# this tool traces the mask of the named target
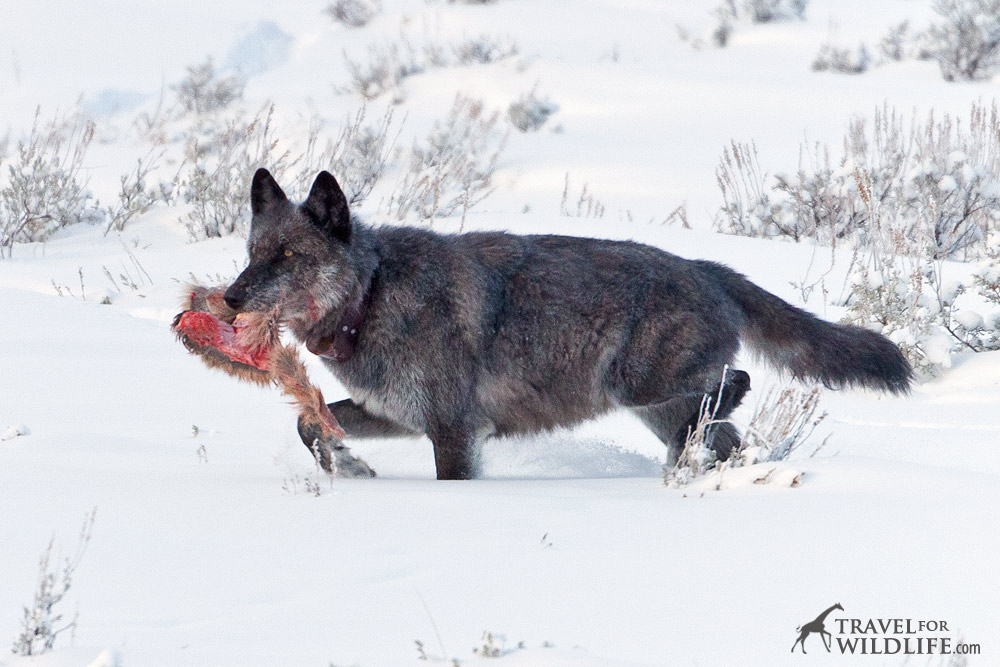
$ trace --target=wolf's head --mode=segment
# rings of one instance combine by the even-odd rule
[[[297,206],[291,202],[268,171],[262,168],[256,171],[251,184],[252,221],[248,241],[249,265],[225,292],[224,301],[236,311],[261,311],[279,307],[295,333],[300,335],[326,314],[342,306],[357,287],[359,279],[351,261],[352,224],[346,198],[335,178],[325,170],[317,176],[305,201]]]

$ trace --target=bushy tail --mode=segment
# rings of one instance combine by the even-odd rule
[[[796,379],[819,381],[828,387],[861,386],[898,394],[909,393],[912,376],[911,366],[896,345],[880,334],[860,327],[826,322],[786,302],[752,283],[743,276],[725,266],[713,262],[699,261],[700,268],[727,292],[746,314],[747,322],[741,335],[749,347],[776,365],[791,372]]]

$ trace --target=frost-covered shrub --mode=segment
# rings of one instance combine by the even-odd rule
[[[381,9],[380,3],[376,0],[337,0],[327,5],[325,12],[335,21],[351,27],[362,27],[368,24],[378,14]]]
[[[693,429],[689,429],[685,442],[679,455],[673,465],[664,466],[664,483],[673,488],[683,487],[695,479],[702,476],[717,466],[717,456],[710,446],[710,434],[712,429],[726,420],[716,420],[710,401],[706,395],[702,402],[697,423]]]
[[[524,133],[536,131],[542,127],[551,115],[558,111],[558,105],[545,98],[539,98],[536,94],[536,88],[532,88],[531,92],[521,96],[508,107],[507,114],[507,119],[515,128]]]
[[[400,188],[393,196],[390,205],[398,219],[403,219],[412,213],[425,220],[454,215],[461,210],[462,216],[491,193],[493,189],[492,179],[500,155],[506,143],[507,136],[498,129],[499,112],[488,113],[481,101],[458,95],[446,120],[436,122],[433,129],[425,139],[413,145],[410,155],[410,164]]]
[[[221,129],[190,138],[185,149],[189,170],[181,186],[182,199],[193,206],[183,222],[194,240],[237,233],[244,236],[248,230],[249,214],[249,200],[246,191],[255,169],[266,166],[279,181],[292,162],[290,152],[276,152],[277,143],[272,126],[273,105],[260,110],[248,123],[240,117],[228,120]]]
[[[725,462],[720,462],[709,446],[710,430],[731,420],[717,420],[709,408],[709,401],[703,401],[697,426],[690,432],[677,462],[664,468],[665,485],[675,488],[683,487],[708,473],[760,463],[785,461],[809,440],[817,427],[827,416],[826,412],[818,413],[821,390],[816,386],[807,388],[791,385],[779,391],[772,388],[756,406],[738,447]],[[825,445],[825,440],[813,449],[812,455]]]
[[[944,262],[934,257],[933,247],[927,238],[916,237],[898,220],[881,215],[882,208],[873,195],[871,178],[861,173],[858,182],[859,194],[868,207],[874,229],[870,236],[871,242],[850,275],[851,293],[847,305],[846,322],[875,329],[894,341],[918,372],[926,376],[934,376],[942,368],[950,367],[952,355],[962,351],[984,351],[1000,348],[1000,314],[988,315],[988,319],[971,307],[960,308],[957,301],[968,289],[969,285],[944,279]],[[988,300],[992,275],[987,265],[972,282],[979,287],[980,296]]]
[[[405,40],[369,46],[369,58],[367,62],[354,61],[345,53],[346,66],[352,80],[346,89],[359,93],[365,100],[372,100],[387,91],[396,89],[404,78],[424,71],[424,65],[418,58],[417,54],[410,43]]]
[[[159,147],[154,147],[144,156],[137,159],[135,168],[128,173],[121,176],[117,203],[105,209],[106,220],[105,234],[111,231],[122,231],[129,222],[148,211],[160,197],[160,192],[147,186],[147,179],[151,172],[155,170],[159,161],[163,156],[163,150]]]
[[[485,34],[453,44],[426,40],[421,48],[415,47],[405,34],[395,41],[388,41],[369,46],[369,56],[366,62],[355,61],[345,52],[345,62],[352,81],[337,89],[341,92],[356,92],[367,100],[373,99],[388,91],[397,91],[405,78],[421,73],[432,67],[448,67],[461,65],[488,64],[516,55],[519,51],[517,45],[512,41]]]
[[[938,62],[943,77],[949,81],[959,79],[972,80],[985,78],[992,74],[1000,62],[1000,0],[935,0],[932,8],[941,18],[931,25],[923,37],[923,46],[927,53]]]
[[[463,65],[478,64],[490,64],[518,54],[519,49],[516,43],[489,35],[484,34],[476,37],[467,39],[453,46],[453,51],[457,64]]]
[[[810,156],[800,156],[799,171],[794,175],[777,174],[774,179],[774,191],[779,199],[769,219],[770,228],[765,228],[765,237],[775,230],[780,235],[798,241],[808,238],[835,245],[843,239],[856,235],[865,222],[865,210],[861,202],[853,195],[855,183],[855,175],[842,165],[836,168],[831,166],[828,150],[816,146]]]
[[[852,129],[850,143],[853,160],[870,174],[877,175],[875,194],[881,193],[881,211],[904,220],[908,238],[929,237],[934,258],[966,259],[982,256],[986,249],[985,239],[990,232],[1000,227],[1000,115],[995,104],[990,108],[974,104],[964,128],[961,120],[945,115],[938,120],[931,114],[923,125],[904,130],[902,118],[895,111],[876,113],[871,144],[859,122]]]
[[[1000,117],[995,107],[987,108],[975,105],[966,124],[946,115],[938,120],[931,114],[925,123],[905,125],[900,115],[885,108],[877,111],[871,127],[860,121],[852,122],[841,159],[834,163],[824,147],[803,148],[798,173],[767,178],[759,166],[755,146],[735,143],[725,149],[717,174],[724,201],[715,222],[720,231],[767,238],[812,239],[826,244],[855,243],[857,250],[852,266],[846,322],[879,330],[899,345],[916,370],[928,376],[949,365],[953,355],[963,350],[980,351],[1000,348],[1000,318],[975,304],[1000,303],[1000,136]],[[946,260],[983,260],[974,277],[960,284],[945,279]]]
[[[804,20],[809,0],[744,0],[742,4],[743,13],[749,17],[753,23],[766,23],[785,20]]]
[[[22,656],[32,656],[41,655],[53,649],[58,636],[67,630],[74,631],[77,623],[76,618],[62,626],[63,614],[56,609],[60,604],[71,587],[74,574],[81,562],[90,539],[96,513],[96,509],[86,515],[80,535],[76,553],[72,559],[66,559],[61,570],[55,570],[51,561],[54,544],[54,538],[49,541],[39,560],[39,569],[37,587],[31,607],[24,607],[20,634],[15,640],[11,649],[14,654]]]
[[[212,58],[208,57],[203,63],[187,67],[187,76],[178,84],[172,87],[176,94],[177,102],[185,111],[197,114],[212,113],[228,108],[231,104],[243,98],[245,82],[238,74],[224,75],[216,71]]]
[[[712,11],[717,22],[711,36],[713,43],[720,47],[726,46],[737,23],[747,23],[760,24],[790,20],[804,20],[809,0],[725,0]]]
[[[747,465],[763,462],[773,462],[786,460],[807,442],[817,427],[827,416],[826,412],[818,413],[821,391],[818,386],[806,388],[790,384],[779,391],[772,387],[757,405],[744,432],[736,458],[739,463]],[[816,449],[823,446],[822,442]]]
[[[100,220],[100,212],[92,203],[92,198],[80,174],[87,151],[94,136],[95,124],[78,113],[55,116],[51,121],[43,122],[38,109],[29,137],[17,143],[12,156],[4,160],[0,154],[0,167],[5,167],[5,174],[0,173],[0,257],[9,256],[14,243],[40,241],[61,227],[83,221]]]
[[[829,71],[848,74],[860,74],[866,71],[871,63],[871,57],[865,45],[861,44],[855,49],[838,47],[828,43],[824,43],[815,57],[811,66],[813,70],[818,72]]]
[[[297,161],[299,167],[293,186],[304,195],[319,170],[327,170],[334,174],[352,207],[361,205],[381,178],[393,146],[389,136],[393,115],[390,108],[379,121],[373,124],[366,123],[367,107],[363,106],[345,122],[336,139],[327,141],[324,150],[318,151],[320,127],[317,121],[311,125],[307,145],[303,154]]]
[[[956,302],[968,289],[966,285],[955,281],[942,282],[940,263],[928,258],[883,258],[877,262],[870,256],[868,261],[857,268],[850,277],[852,290],[845,321],[878,330],[897,344],[919,374],[933,377],[943,368],[950,368],[953,355],[965,351],[977,352],[1000,349],[1000,315],[994,314],[987,319],[979,312],[970,308],[959,308]]]
[[[937,17],[927,30],[911,34],[909,22],[905,21],[891,28],[878,44],[879,53],[884,61],[892,62],[912,58],[936,61],[944,78],[949,81],[986,79],[996,73],[1000,64],[1000,0],[936,0],[933,4]]]
[[[760,24],[790,20],[804,20],[809,0],[725,0],[711,11],[716,23],[709,37],[712,43],[721,48],[727,46],[737,24]],[[693,44],[700,44],[700,40],[695,40]]]
[[[903,60],[909,57],[911,48],[909,31],[910,27],[909,22],[904,20],[900,23],[889,28],[888,32],[882,37],[878,44],[878,49],[879,53],[885,61],[898,62]]]
[[[722,49],[727,46],[734,30],[734,22],[735,18],[731,12],[723,5],[715,9],[714,13],[717,23],[711,34],[711,40],[714,45]]]
[[[768,238],[780,235],[793,235],[786,231],[768,229],[775,219],[774,210],[766,183],[767,175],[761,169],[755,144],[733,142],[724,148],[720,164],[716,169],[717,182],[724,201],[715,220],[717,230],[736,235]]]
[[[825,147],[803,147],[797,174],[769,177],[760,169],[753,146],[735,143],[725,149],[716,175],[724,200],[715,222],[719,231],[759,237],[786,237],[796,241],[808,238],[831,244],[848,237],[866,245],[875,226],[857,188],[857,172],[864,171],[882,216],[904,231],[907,238],[926,238],[935,258],[968,259],[983,255],[986,235],[1000,227],[1000,121],[996,107],[973,106],[967,125],[946,114],[938,121],[932,113],[924,124],[905,125],[901,115],[890,109],[877,110],[870,128],[861,120],[852,121],[841,158],[833,163]]]
[[[1000,306],[1000,232],[993,232],[987,240],[988,254],[987,258],[981,262],[973,276],[973,284],[982,298],[996,306]]]
[[[177,181],[179,197],[192,206],[183,221],[193,239],[197,240],[233,234],[245,235],[251,215],[247,189],[257,168],[266,167],[278,181],[287,183],[292,197],[304,198],[318,171],[327,170],[335,175],[352,206],[360,206],[381,178],[392,149],[393,142],[389,135],[393,115],[390,109],[375,123],[367,123],[367,108],[363,107],[345,121],[338,134],[331,138],[325,138],[322,122],[316,117],[311,120],[305,142],[279,141],[275,127],[273,105],[266,105],[249,119],[239,115],[205,124],[199,124],[190,129],[185,146],[185,161]]]

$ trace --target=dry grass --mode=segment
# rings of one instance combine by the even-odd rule
[[[796,386],[789,386],[782,389],[771,388],[757,404],[743,435],[738,455],[745,464],[786,460],[807,443],[817,427],[826,419],[828,413],[819,411],[821,392],[820,387],[804,388]],[[825,439],[812,453],[816,453],[825,443]]]

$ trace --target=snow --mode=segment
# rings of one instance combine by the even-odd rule
[[[956,322],[963,328],[968,331],[975,330],[983,326],[984,322],[983,318],[980,314],[973,311],[960,311],[955,317]]]
[[[184,280],[231,281],[246,259],[241,238],[189,242],[182,224],[186,206],[155,208],[119,235],[78,224],[44,242],[20,245],[0,265],[0,590],[0,643],[13,641],[37,583],[39,555],[53,535],[62,556],[73,555],[82,517],[96,506],[96,525],[62,612],[80,615],[74,641],[62,636],[49,655],[28,659],[0,652],[0,666],[261,665],[420,665],[416,639],[431,659],[516,666],[799,665],[805,659],[788,653],[797,627],[837,600],[847,616],[939,618],[982,649],[983,666],[1000,656],[1000,590],[993,575],[999,544],[994,508],[1000,505],[1000,353],[968,354],[905,398],[857,391],[824,393],[827,419],[793,460],[717,472],[678,490],[663,486],[663,445],[631,417],[621,415],[544,436],[486,443],[483,480],[438,483],[427,439],[358,442],[351,448],[380,473],[375,480],[329,480],[317,472],[294,430],[295,414],[278,395],[205,369],[168,330]],[[512,134],[502,156],[498,190],[467,217],[464,228],[636,239],[684,256],[727,262],[765,288],[832,321],[841,317],[851,252],[713,234],[710,220],[720,201],[713,172],[728,141],[755,141],[764,170],[794,172],[803,140],[838,146],[852,116],[868,117],[883,102],[923,119],[927,110],[964,115],[972,101],[995,94],[991,83],[945,83],[932,62],[893,62],[856,77],[809,71],[814,54],[835,24],[838,44],[877,39],[904,18],[927,22],[929,1],[812,0],[807,21],[737,27],[729,48],[695,47],[677,37],[677,24],[697,37],[710,32],[712,2],[503,0],[485,6],[388,0],[371,26],[353,30],[331,23],[320,2],[283,6],[252,0],[142,6],[109,0],[94,4],[26,3],[0,21],[2,117],[15,138],[29,126],[36,107],[70,109],[80,94],[109,139],[88,155],[89,184],[102,201],[112,201],[120,176],[143,151],[127,138],[130,121],[204,58],[249,75],[246,107],[274,100],[281,123],[302,133],[312,110],[336,127],[361,101],[333,89],[348,81],[343,51],[358,59],[378,40],[452,41],[485,33],[515,40],[521,55],[492,65],[432,69],[405,80],[399,148],[424,135],[460,90],[500,110],[533,88],[559,108],[538,133]],[[584,184],[608,209],[601,220],[559,215],[566,174],[575,198]],[[788,379],[746,358],[754,389],[734,418],[745,425],[757,399]],[[312,360],[311,375],[331,401],[347,394]],[[477,657],[484,630],[503,637],[500,659]],[[684,201],[693,229],[658,224]],[[385,218],[377,192],[362,211],[378,222]],[[803,303],[800,288],[822,277],[824,286]],[[872,658],[862,664],[903,665],[903,658]],[[434,221],[435,230],[458,231],[455,219]],[[823,664],[858,664],[836,654]]]
[[[943,194],[954,192],[958,189],[958,185],[954,177],[946,174],[947,175],[942,176],[938,182],[938,187]]]
[[[0,436],[0,441],[10,440],[17,437],[27,435],[31,432],[28,427],[22,424],[19,424],[6,427]]]

